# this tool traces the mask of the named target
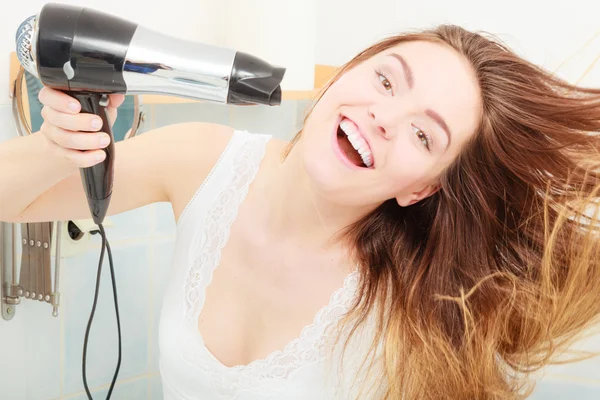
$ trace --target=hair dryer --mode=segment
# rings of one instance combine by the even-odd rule
[[[110,93],[144,94],[163,94],[230,104],[252,104],[279,105],[281,101],[280,83],[286,68],[275,67],[252,55],[226,48],[182,40],[156,32],[120,18],[87,8],[70,5],[51,3],[44,6],[39,14],[28,18],[19,26],[16,38],[17,55],[22,67],[41,80],[44,85],[63,91],[79,100],[83,112],[96,114],[103,119],[103,130],[111,136],[111,143],[103,149],[107,153],[104,162],[81,170],[83,183],[94,222],[99,225],[105,217],[112,193],[114,153],[114,139],[105,111]]]

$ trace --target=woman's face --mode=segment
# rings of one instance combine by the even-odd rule
[[[299,145],[301,149],[303,162],[316,189],[329,200],[345,205],[364,207],[376,206],[394,197],[401,206],[411,205],[435,192],[439,175],[456,158],[462,147],[475,132],[481,113],[480,91],[473,70],[466,59],[449,47],[428,42],[408,42],[386,50],[348,71],[327,90],[307,120]]]

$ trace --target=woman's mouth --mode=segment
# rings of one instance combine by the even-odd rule
[[[346,118],[343,118],[338,126],[336,138],[337,140],[337,144],[341,153],[339,155],[343,157],[353,165],[358,167],[367,168],[372,168],[374,164],[373,156],[370,147],[359,131],[357,127],[353,122]]]

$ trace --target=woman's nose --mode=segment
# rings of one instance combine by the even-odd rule
[[[384,137],[384,138],[389,139],[392,137],[394,130],[396,116],[394,115],[393,111],[389,110],[384,110],[382,106],[373,106],[368,109],[369,120],[370,119],[377,133]]]
[[[375,126],[375,128],[378,134],[382,136],[387,138],[387,131],[384,126],[380,125],[378,120],[375,114],[372,110],[369,110],[369,116]]]

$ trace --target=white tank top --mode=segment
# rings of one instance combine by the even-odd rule
[[[355,293],[358,280],[357,272],[351,273],[345,280],[344,285],[332,294],[329,304],[318,312],[312,324],[304,328],[298,338],[289,342],[283,350],[274,352],[267,357],[243,366],[227,367],[216,359],[204,345],[202,337],[197,328],[197,321],[205,300],[205,291],[220,260],[220,253],[228,238],[231,225],[263,158],[270,136],[242,131],[235,131],[226,148],[208,176],[187,205],[177,222],[176,240],[169,279],[163,301],[159,329],[160,368],[164,398],[168,400],[193,400],[225,399],[246,400],[279,399],[292,400],[349,399],[348,384],[353,378],[340,375],[341,369],[325,362],[328,354],[325,343],[328,337],[326,329],[347,311]]]

